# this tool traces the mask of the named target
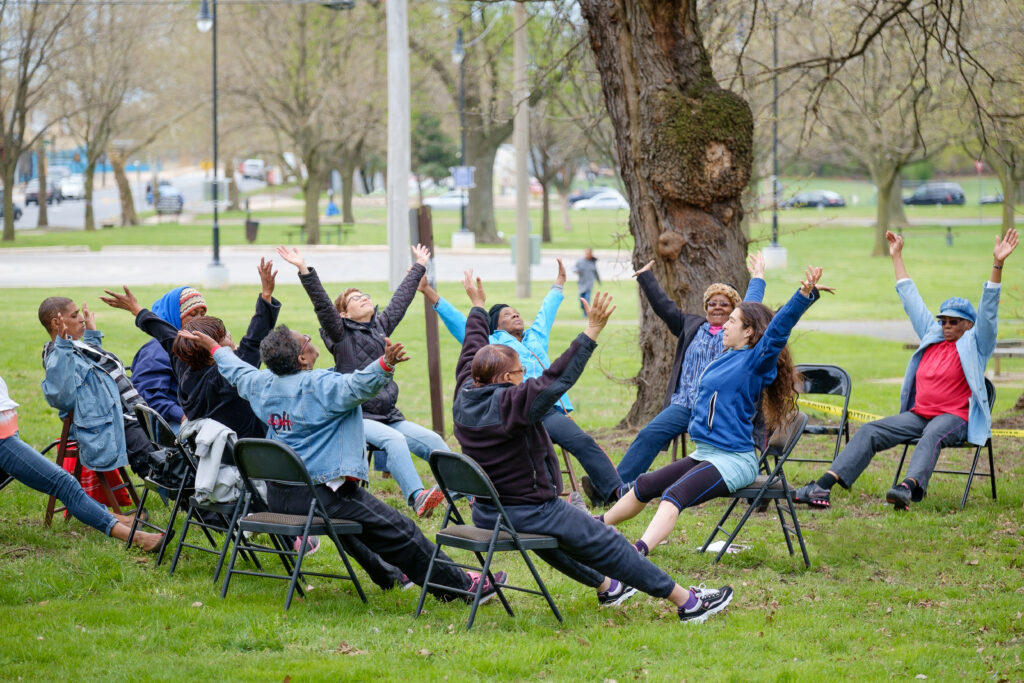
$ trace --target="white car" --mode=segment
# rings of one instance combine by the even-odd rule
[[[629,209],[629,204],[619,192],[614,190],[611,190],[601,193],[590,198],[577,201],[572,206],[572,210],[607,209]]]
[[[241,168],[242,178],[249,179],[265,180],[266,170],[264,161],[260,159],[247,159],[242,162]]]
[[[437,210],[456,210],[468,205],[468,194],[461,191],[450,191],[437,196],[425,198],[422,204]]]
[[[80,174],[72,174],[61,179],[59,185],[60,193],[64,199],[85,199],[85,191],[84,176]]]

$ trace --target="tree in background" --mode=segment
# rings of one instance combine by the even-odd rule
[[[422,179],[427,178],[437,183],[451,175],[450,168],[458,165],[459,161],[458,144],[442,130],[440,118],[431,112],[416,111],[413,115],[411,142],[412,169],[417,178],[420,202],[422,203]]]

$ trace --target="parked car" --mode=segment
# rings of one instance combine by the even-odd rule
[[[47,173],[48,179],[52,179],[55,183],[59,185],[59,182],[66,177],[72,175],[72,171],[68,166],[58,165],[48,166]]]
[[[981,205],[996,204],[1002,204],[1004,200],[1004,195],[1000,192],[993,195],[985,195],[980,198],[979,202]]]
[[[612,209],[629,209],[629,204],[619,192],[614,190],[607,190],[590,198],[578,201],[572,205],[573,210]]]
[[[22,216],[23,212],[21,208],[16,205],[15,204],[13,208],[14,222],[18,221]],[[0,189],[0,218],[4,217],[3,210],[4,203],[3,198],[3,191],[4,190]]]
[[[265,180],[266,170],[264,161],[260,159],[245,159],[241,165],[241,173],[243,178],[250,179]]]
[[[80,174],[72,174],[61,179],[58,186],[62,199],[85,199],[85,189],[84,176]]]
[[[592,198],[609,190],[609,188],[601,186],[597,186],[572,192],[568,199],[570,206],[579,201]]]
[[[182,214],[184,203],[184,199],[180,191],[172,185],[161,182],[159,190],[159,196],[155,206],[157,215],[170,214]]]
[[[788,199],[780,203],[780,207],[785,208],[834,207],[845,207],[846,203],[843,197],[835,192],[827,190],[807,190],[809,191],[800,192]]]
[[[39,179],[32,179],[27,183],[25,194],[25,205],[34,204],[39,205]],[[62,198],[59,188],[50,178],[47,179],[46,202],[49,206],[56,202],[59,204]]]
[[[437,210],[456,210],[468,205],[468,194],[458,191],[450,191],[434,197],[428,197],[423,200],[423,204]]]
[[[912,195],[903,199],[904,205],[963,205],[965,201],[963,189],[957,183],[943,182],[927,182],[916,188]]]

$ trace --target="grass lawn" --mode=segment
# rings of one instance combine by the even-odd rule
[[[226,601],[211,582],[213,560],[186,553],[173,578],[137,550],[127,551],[76,521],[41,526],[45,498],[17,483],[0,492],[0,614],[7,626],[0,661],[5,680],[109,680],[112,670],[129,679],[285,680],[453,680],[772,680],[916,678],[1020,680],[1024,612],[1022,511],[1024,468],[1020,439],[996,438],[999,501],[991,501],[984,481],[976,483],[966,510],[957,511],[963,478],[937,474],[925,501],[899,516],[881,502],[895,467],[895,453],[881,454],[850,493],[836,489],[832,511],[800,511],[813,567],[787,555],[776,520],[764,514],[752,516],[739,540],[753,547],[718,564],[695,552],[725,507],[717,500],[683,514],[668,545],[656,548],[651,559],[683,583],[732,584],[738,594],[729,611],[701,626],[681,626],[666,604],[642,595],[616,610],[598,611],[593,593],[541,564],[541,572],[567,621],[559,626],[541,599],[513,594],[514,619],[493,604],[481,610],[472,632],[465,634],[466,606],[428,600],[426,615],[413,620],[417,591],[383,593],[368,584],[369,605],[363,605],[348,584],[318,581],[308,596],[283,613],[284,585],[238,576]],[[808,316],[867,320],[901,317],[888,259],[868,259],[870,228],[826,228],[788,235],[790,269],[769,275],[768,303],[779,304],[791,292],[803,263],[822,263],[841,293],[814,306]],[[610,283],[619,307],[573,397],[580,425],[594,433],[616,463],[632,437],[613,430],[634,396],[628,380],[637,370],[636,288],[631,281]],[[33,313],[46,290],[4,290],[0,372],[20,405],[21,437],[39,449],[57,435],[59,422],[42,398],[39,352],[46,338]],[[796,362],[834,362],[854,376],[853,407],[888,415],[897,409],[899,384],[909,353],[898,343],[797,330],[791,341]],[[930,303],[958,292],[977,298],[994,227],[957,229],[956,249],[947,248],[938,233],[908,236],[907,265]],[[400,406],[410,420],[430,424],[422,304],[417,300],[393,337],[407,344],[413,360],[399,368]],[[110,347],[128,363],[145,338],[126,313],[102,306],[95,290],[72,290],[68,295],[91,302]],[[211,309],[239,337],[251,315],[257,290],[237,287],[206,293]],[[284,306],[280,322],[315,335],[316,323],[307,299],[289,271],[283,271],[277,293]],[[1002,366],[1010,381],[998,384],[997,416],[1006,414],[1023,389],[1024,360],[1007,360]],[[575,306],[567,301],[553,330],[551,351],[563,348],[583,327]],[[516,301],[511,283],[491,283],[488,298],[512,303],[531,316],[545,291],[538,285],[531,301]],[[450,406],[456,345],[442,329],[441,348],[445,404]],[[1019,309],[1020,262],[1006,271],[1005,315]],[[405,509],[393,481],[373,477],[372,490],[393,505]],[[822,465],[793,463],[786,471],[797,485],[820,473]],[[502,555],[496,564],[522,584],[530,575],[522,564]],[[797,447],[800,455],[831,453],[831,441],[808,438]],[[654,509],[622,526],[628,539],[639,537]],[[328,548],[308,560],[311,570],[341,564]],[[136,292],[142,302],[152,302],[165,287],[139,287]],[[377,301],[387,299],[385,284],[364,286]],[[1004,321],[1002,336],[1020,336],[1020,322]],[[420,524],[430,536],[439,526],[439,515]],[[461,292],[446,291],[456,304],[465,307]],[[330,365],[320,344],[322,367]]]

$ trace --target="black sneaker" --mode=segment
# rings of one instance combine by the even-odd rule
[[[468,589],[471,593],[476,591],[480,581],[483,580],[484,584],[479,605],[485,604],[494,598],[497,594],[495,586],[488,577],[484,577],[480,572],[467,571],[472,583]],[[496,583],[500,586],[506,585],[507,577],[507,573],[504,571],[492,572]],[[474,596],[464,596],[464,600],[468,603],[472,603]]]
[[[806,504],[812,507],[825,509],[830,507],[830,490],[822,487],[813,481],[795,490],[793,500],[799,503]]]
[[[699,603],[691,610],[686,610],[682,607],[677,608],[680,621],[690,623],[703,623],[708,617],[725,609],[733,598],[733,589],[729,586],[724,586],[718,589],[709,589],[702,586],[691,588]]]
[[[912,496],[912,492],[906,483],[901,483],[890,489],[886,495],[886,502],[893,505],[895,510],[900,511],[904,511],[909,510]]]
[[[638,592],[637,589],[627,585],[620,581],[617,582],[616,590],[611,590],[597,593],[598,601],[600,607],[609,607],[621,604]]]
[[[590,503],[590,507],[598,507],[604,505],[604,500],[598,493],[588,475],[583,475],[580,480],[580,484]]]

